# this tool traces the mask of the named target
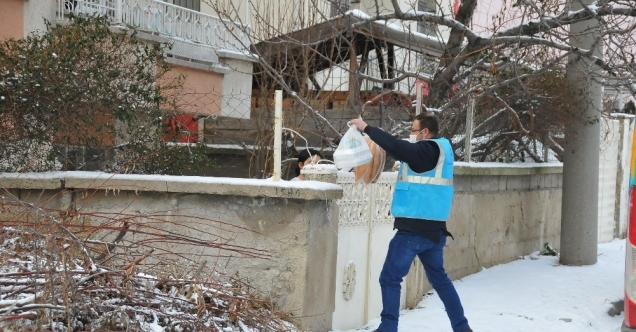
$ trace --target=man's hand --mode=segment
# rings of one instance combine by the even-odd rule
[[[352,119],[352,120],[348,122],[348,124],[353,125],[354,125],[361,131],[365,131],[363,130],[367,127],[367,123],[362,120],[363,119],[358,118],[356,119]]]

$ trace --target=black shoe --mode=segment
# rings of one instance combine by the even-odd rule
[[[473,330],[469,328],[469,329],[464,330],[463,332],[473,332]]]

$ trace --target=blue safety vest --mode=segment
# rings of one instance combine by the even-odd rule
[[[450,142],[446,139],[431,139],[440,147],[440,154],[437,165],[432,170],[422,173],[415,173],[406,163],[402,162],[398,174],[398,179],[395,185],[391,210],[392,216],[419,219],[424,219],[445,222],[449,217],[451,209],[454,191],[453,186],[453,171],[454,155]]]

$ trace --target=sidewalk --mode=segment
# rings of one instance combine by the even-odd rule
[[[557,257],[541,256],[533,260],[528,256],[510,263],[490,268],[454,282],[464,306],[467,318],[475,332],[616,332],[620,330],[623,316],[610,317],[607,312],[612,306],[612,302],[623,299],[625,240],[615,240],[609,243],[600,244],[598,250],[598,263],[592,266],[576,267],[558,265]],[[441,302],[436,294],[432,293],[422,300],[416,309],[403,311],[400,318],[400,332],[451,332],[450,325]],[[346,332],[371,331],[380,324],[379,318],[373,320],[365,327]]]

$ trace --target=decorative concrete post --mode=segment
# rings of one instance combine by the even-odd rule
[[[336,284],[340,279],[336,277],[338,244],[338,222],[339,208],[335,199],[306,201],[304,205],[318,208],[313,210],[306,209],[314,213],[306,213],[308,220],[306,255],[306,261],[314,264],[307,264],[304,281],[304,307],[301,316],[305,316],[302,326],[303,330],[320,332],[329,331],[333,328],[332,316],[336,309]],[[309,164],[300,169],[305,181],[320,181],[336,184],[338,168],[332,164]]]
[[[337,180],[337,174],[338,170],[336,166],[332,164],[311,164],[307,165],[301,169],[301,174],[303,174],[305,180],[318,181],[332,183],[336,184]]]

